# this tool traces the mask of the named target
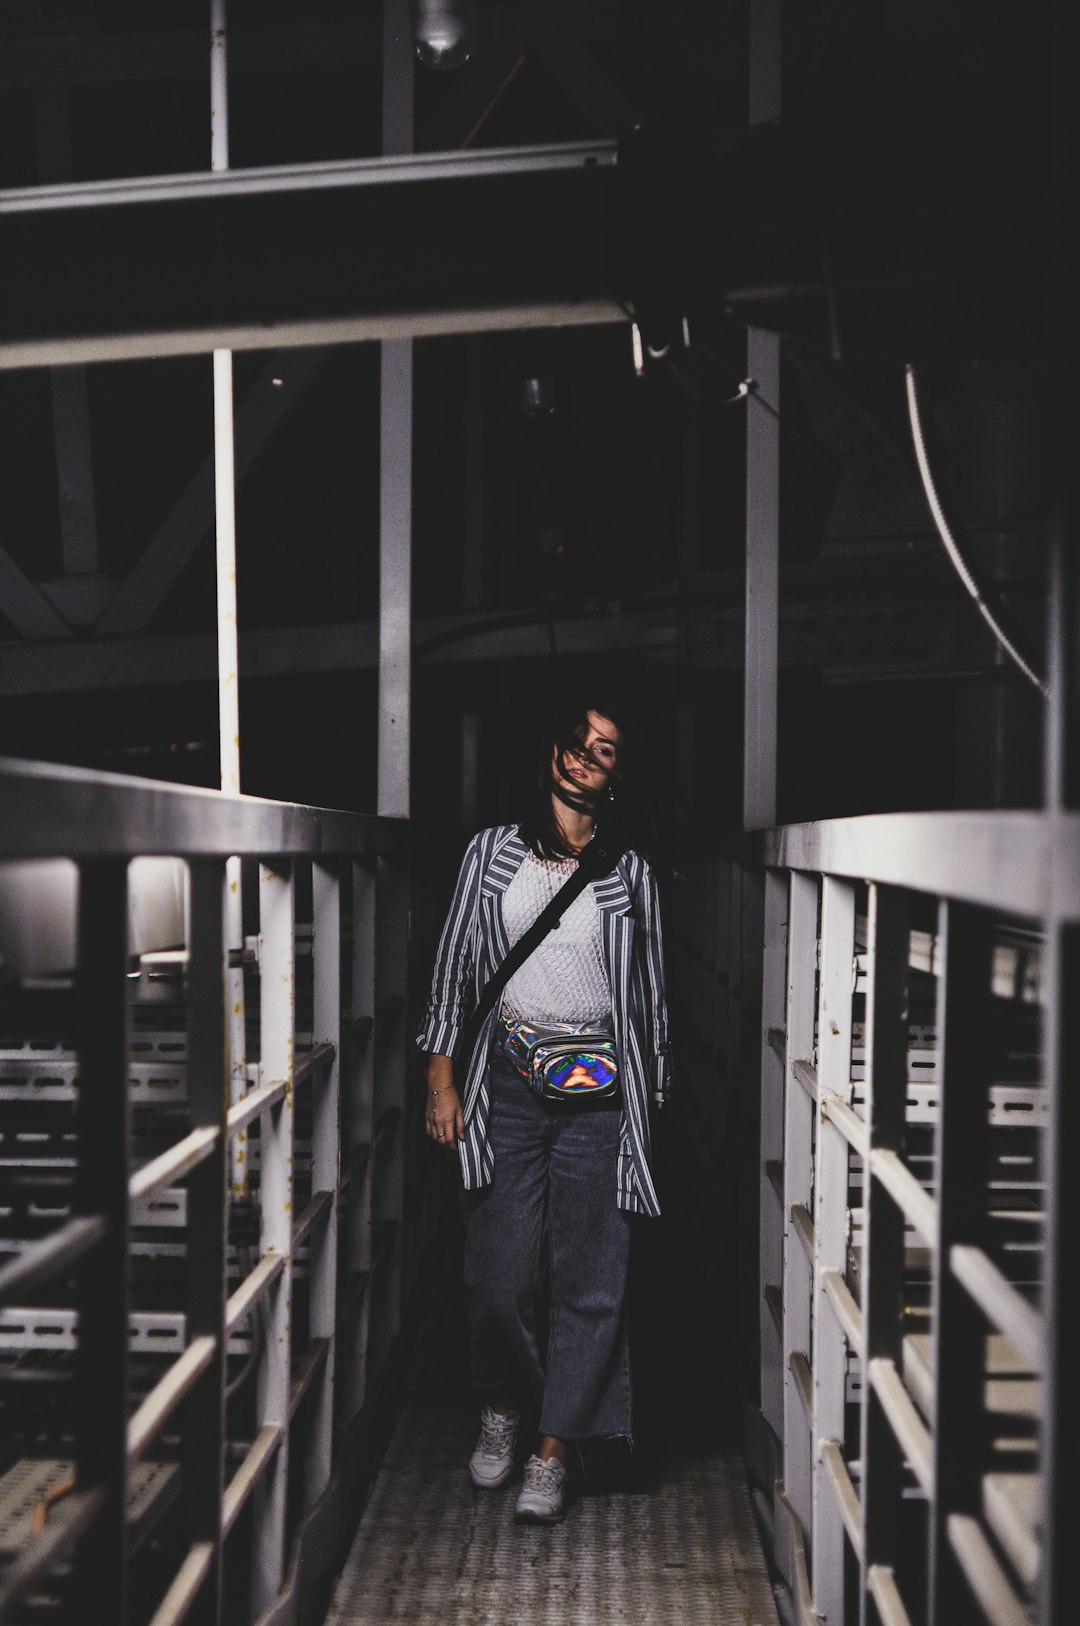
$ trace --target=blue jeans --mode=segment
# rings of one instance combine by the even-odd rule
[[[492,1394],[521,1395],[538,1421],[540,1434],[568,1440],[631,1434],[630,1366],[625,1302],[631,1217],[616,1206],[616,1164],[621,1116],[618,1103],[550,1103],[536,1094],[498,1051],[490,1060],[491,1137],[495,1161],[494,1183],[478,1192],[463,1193],[465,1224],[465,1272],[474,1384]],[[539,1350],[539,1300],[546,1261],[550,1292],[546,1355]]]

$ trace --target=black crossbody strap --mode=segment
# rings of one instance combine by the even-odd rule
[[[571,904],[592,881],[608,873],[615,867],[624,850],[608,836],[601,838],[598,832],[585,850],[576,870],[566,881],[507,955],[486,984],[462,1033],[460,1053],[467,1061],[480,1028],[490,1013],[505,984],[551,931]]]

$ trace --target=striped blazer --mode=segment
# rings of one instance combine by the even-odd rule
[[[669,1089],[670,1062],[659,907],[655,879],[645,860],[630,850],[609,875],[592,883],[602,919],[604,959],[609,982],[622,1085],[622,1122],[617,1168],[616,1204],[624,1210],[655,1216],[661,1212],[650,1168],[649,1097],[662,1103]],[[502,915],[502,897],[528,852],[516,826],[503,825],[480,831],[468,845],[438,947],[431,994],[416,1043],[425,1052],[455,1057],[465,1023],[487,981],[510,950]],[[491,1183],[495,1160],[489,1137],[490,1097],[487,1062],[498,1014],[497,1003],[465,1061],[464,1088],[457,1076],[466,1130],[458,1149],[463,1185],[471,1191]]]

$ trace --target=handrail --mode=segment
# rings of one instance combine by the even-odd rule
[[[27,1546],[13,1559],[0,1576],[0,1618],[24,1598],[39,1578],[47,1573],[93,1522],[106,1502],[106,1491],[102,1485],[82,1491],[73,1491],[53,1511],[42,1535]]]
[[[861,1521],[861,1506],[839,1444],[834,1440],[823,1440],[821,1444],[821,1458],[827,1481],[833,1490],[841,1516],[855,1555],[861,1560],[863,1555],[863,1545]]]
[[[107,1230],[105,1220],[98,1215],[75,1218],[59,1227],[55,1232],[33,1242],[17,1257],[0,1269],[0,1305],[18,1290],[53,1276],[72,1264],[103,1239]]]
[[[179,786],[128,776],[0,757],[0,856],[26,858],[64,857],[77,860],[147,856],[318,857],[323,854],[398,855],[407,851],[408,821],[244,796],[223,796],[219,791]]]
[[[246,1317],[254,1306],[282,1272],[286,1262],[284,1255],[271,1250],[264,1255],[250,1273],[246,1276],[227,1301],[225,1316],[226,1331],[231,1333]]]
[[[905,1453],[920,1487],[928,1496],[932,1494],[933,1474],[931,1438],[893,1362],[877,1356],[868,1363],[869,1381],[880,1402],[898,1443]]]
[[[213,1561],[214,1545],[210,1542],[200,1542],[192,1545],[184,1558],[150,1622],[150,1626],[174,1626],[184,1618],[195,1599]]]
[[[266,1468],[285,1438],[286,1428],[282,1423],[272,1423],[264,1426],[248,1451],[236,1473],[225,1489],[222,1501],[222,1537],[228,1534]]]
[[[1011,1341],[1017,1352],[1032,1372],[1041,1373],[1044,1363],[1044,1326],[1042,1316],[1018,1291],[986,1254],[978,1247],[956,1244],[949,1251],[949,1262],[952,1273],[995,1327]]]
[[[221,1133],[217,1126],[208,1126],[193,1131],[155,1158],[146,1163],[131,1175],[129,1183],[129,1198],[131,1203],[144,1202],[163,1189],[186,1175],[211,1153]]]
[[[1080,848],[1080,814],[993,810],[982,812],[912,812],[858,816],[781,827],[761,833],[759,853],[764,866],[814,872],[861,881],[867,879],[1023,916],[1044,915],[1052,902],[1058,919],[1080,920],[1080,876],[1074,855]],[[1071,862],[1053,862],[1058,853],[1071,855]]]
[[[168,1369],[139,1407],[127,1426],[127,1450],[129,1465],[138,1460],[180,1402],[213,1360],[217,1341],[208,1334],[195,1339],[184,1352]]]

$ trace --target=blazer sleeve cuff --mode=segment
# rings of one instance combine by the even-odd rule
[[[671,1086],[671,1076],[670,1053],[666,1048],[663,1053],[653,1056],[650,1060],[650,1090],[655,1102],[660,1105],[669,1098]]]
[[[431,1014],[423,1023],[416,1036],[416,1046],[422,1051],[428,1054],[446,1055],[452,1057],[456,1055],[463,1030],[461,1024]]]

